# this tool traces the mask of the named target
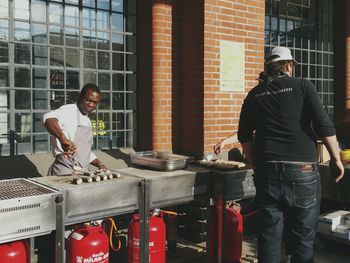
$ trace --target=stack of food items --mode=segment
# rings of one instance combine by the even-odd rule
[[[82,167],[78,166],[74,166],[73,168],[74,172],[73,171],[72,178],[73,176],[72,182],[76,184],[80,184],[83,182],[89,183],[94,182],[98,182],[102,180],[106,180],[114,178],[119,178],[122,176],[117,172],[103,169],[94,171],[92,172],[84,171]]]

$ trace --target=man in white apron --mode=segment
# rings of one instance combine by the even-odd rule
[[[87,170],[89,163],[101,169],[107,169],[105,165],[91,152],[91,147],[93,143],[93,136],[91,126],[91,122],[88,116],[89,113],[95,110],[101,98],[101,93],[98,87],[94,84],[89,83],[84,86],[79,95],[78,103],[64,105],[59,108],[44,115],[43,120],[45,126],[52,136],[51,140],[53,149],[52,149],[55,160],[51,166],[48,173],[50,175],[69,175],[73,173],[73,167],[79,165],[82,169]]]

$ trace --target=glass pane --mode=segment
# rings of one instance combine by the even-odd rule
[[[136,20],[136,16],[133,15],[129,15],[127,16],[127,20],[126,24],[127,22],[126,31],[129,32],[136,33],[136,27],[137,25]]]
[[[69,104],[74,103],[78,101],[79,93],[81,92],[77,91],[67,91],[67,92],[66,104]]]
[[[5,111],[3,110],[8,110],[10,108],[9,101],[9,90],[0,90],[0,110]],[[0,116],[0,133],[0,135],[2,131],[1,127],[3,124]],[[1,116],[3,117],[4,116],[0,115]]]
[[[115,91],[123,91],[124,89],[124,76],[125,75],[116,73],[114,74],[113,75],[113,80],[112,78],[113,82],[113,86],[112,90]]]
[[[98,32],[97,37],[98,45],[98,49],[110,50],[109,49],[109,33],[105,32]]]
[[[64,66],[63,48],[57,47],[51,47],[50,50],[50,65],[53,66]]]
[[[112,33],[112,50],[115,51],[124,51],[124,41],[123,34],[117,33]]]
[[[124,94],[122,93],[113,93],[112,100],[112,109],[115,110],[124,110]]]
[[[14,62],[20,64],[30,64],[30,45],[25,44],[17,43],[14,48]]]
[[[66,5],[65,8],[65,25],[72,26],[79,26],[79,11],[78,7],[74,6],[70,6]]]
[[[36,65],[41,65],[46,66],[48,62],[48,58],[47,57],[48,55],[48,51],[46,46],[37,45],[33,45],[32,52],[33,60],[33,64]]]
[[[4,1],[0,1],[0,18],[6,18],[10,15],[7,14],[9,14],[9,10],[8,6],[9,0],[2,0]]]
[[[15,116],[15,131],[18,133],[30,133],[31,131],[31,121],[32,119],[30,113],[16,113]]]
[[[50,72],[50,85],[51,89],[64,89],[64,74],[63,70],[55,70],[51,69]]]
[[[14,18],[25,19],[29,19],[29,1],[27,0],[14,0]]]
[[[84,8],[83,11],[83,27],[86,28],[92,29],[96,29],[96,11],[93,9]]]
[[[71,4],[78,5],[79,4],[79,0],[65,0],[65,3],[70,3]]]
[[[97,11],[97,29],[100,30],[105,30],[105,31],[109,29],[109,13],[107,12],[101,11]]]
[[[63,32],[61,27],[59,26],[49,26],[50,39],[50,43],[54,45],[63,45],[63,40],[64,40],[63,36]]]
[[[46,44],[47,42],[47,38],[46,25],[40,24],[34,24],[33,22],[31,26],[32,30],[32,41],[33,43],[37,43]]]
[[[123,54],[119,53],[113,53],[112,58],[112,69],[115,70],[123,70],[124,68],[124,58]]]
[[[127,70],[130,71],[136,72],[136,59],[137,61],[136,55],[132,54],[133,55],[128,54],[126,55],[127,61]]]
[[[33,144],[34,150],[33,148],[34,153],[46,153],[49,149],[49,140],[47,135],[34,135],[33,138]],[[43,127],[41,120],[40,119],[40,124],[38,119],[38,124],[36,123],[37,119],[34,119],[35,123],[35,126],[42,124],[41,125]]]
[[[112,30],[115,31],[123,32],[124,30],[123,16],[122,14],[112,13]]]
[[[98,85],[101,90],[110,90],[110,74],[106,73],[99,73],[98,78]]]
[[[18,41],[26,41],[26,42],[30,41],[30,27],[29,23],[25,22],[21,22],[15,21],[15,40]]]
[[[111,7],[112,11],[123,12],[123,0],[112,0]],[[129,2],[131,0],[127,1]]]
[[[50,109],[53,110],[57,109],[58,108],[64,104],[64,92],[62,91],[51,91],[50,98]]]
[[[31,80],[30,73],[30,69],[24,68],[15,68],[15,87],[28,87],[28,89],[31,85],[30,80]],[[29,95],[27,98],[30,97]]]
[[[8,138],[9,138],[7,134],[9,131],[9,114],[5,113],[0,113],[0,144],[7,144],[8,142]],[[1,151],[1,155],[3,155],[4,152],[3,148]],[[3,145],[1,145],[1,147],[5,146]]]
[[[9,80],[8,67],[0,67],[0,87],[8,87],[9,85]]]
[[[45,110],[48,109],[48,91],[36,90],[34,90],[33,93],[33,109],[41,109]]]
[[[124,114],[122,113],[114,113],[113,115],[112,126],[113,130],[121,130],[125,129],[124,120]]]
[[[47,69],[40,68],[37,68],[33,69],[33,88],[36,89],[46,89],[47,87]]]
[[[79,68],[80,64],[80,60],[79,51],[78,49],[71,49],[67,48],[66,51],[66,66],[69,67]]]
[[[137,79],[135,74],[127,74],[126,77],[127,82],[126,85],[126,90],[129,91],[136,91],[137,83]]]
[[[31,109],[31,102],[30,98],[31,96],[31,92],[28,90],[16,90],[15,93],[15,108],[18,109]]]
[[[126,38],[127,45],[126,48],[127,46],[127,51],[130,52],[136,53],[136,38],[135,36],[127,35]]]
[[[84,74],[83,78],[84,76],[83,85],[84,85],[88,83],[96,83],[96,73],[94,72],[89,71],[85,71]]]
[[[97,3],[97,7],[101,9],[109,10],[109,1],[111,0],[98,0]]]
[[[99,112],[98,115],[98,119],[100,123],[98,127],[99,129],[99,131],[107,130],[111,130],[110,121],[110,113],[109,111],[107,112]],[[102,121],[102,126],[101,124]],[[106,132],[105,133],[106,135]]]
[[[98,115],[98,121],[96,122],[95,118],[92,122],[92,126],[94,134],[94,135],[99,134],[97,135],[107,137],[107,130],[110,130],[109,113],[110,112],[99,112]]]
[[[136,110],[137,106],[136,94],[134,93],[127,93],[126,96],[127,99],[126,102],[127,103],[126,108],[128,110]]]
[[[84,6],[95,8],[95,0],[82,0],[83,7]]]
[[[67,71],[66,74],[66,89],[73,89],[80,90],[79,79],[79,72],[75,71]]]
[[[83,47],[86,48],[91,48],[95,49],[96,47],[96,32],[94,31],[87,30],[83,30]]]
[[[8,63],[9,61],[9,54],[8,43],[0,42],[0,63]]]
[[[110,108],[110,101],[111,93],[106,92],[102,92],[101,97],[100,104],[99,102],[98,109],[101,110],[109,110]]]
[[[6,20],[0,20],[0,40],[9,40],[9,30],[8,21]]]
[[[31,3],[31,19],[35,21],[47,22],[46,21],[46,1],[34,0],[32,0]]]
[[[109,69],[110,64],[109,57],[110,54],[107,52],[98,52],[98,69]]]
[[[125,141],[124,136],[124,132],[115,132],[115,134],[114,132],[112,136],[113,142],[113,146],[118,147],[125,147],[124,142]]]
[[[79,37],[79,29],[75,28],[65,28],[66,44],[67,46],[71,46],[78,47],[80,46]]]
[[[94,68],[95,70],[96,66],[96,52],[94,51],[88,50],[84,50],[84,68]]]
[[[62,24],[63,20],[63,9],[62,4],[49,3],[49,22],[53,23]]]
[[[19,134],[17,137],[17,153],[18,155],[29,154],[31,153],[31,136],[28,134]]]

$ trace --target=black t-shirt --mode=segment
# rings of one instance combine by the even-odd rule
[[[239,124],[238,138],[241,143],[253,141],[253,134],[255,130],[254,143],[254,148],[256,162],[277,161],[304,162],[317,162],[315,133],[320,137],[335,136],[335,130],[327,114],[324,110],[319,96],[313,84],[309,81],[305,79],[290,77],[284,74],[276,77],[270,77],[250,91],[244,101],[242,108]]]

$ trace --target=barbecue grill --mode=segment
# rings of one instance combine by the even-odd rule
[[[0,243],[42,235],[49,233],[56,229],[56,199],[61,193],[56,189],[44,186],[30,180],[22,178],[16,178],[18,179],[0,180],[0,223]]]

